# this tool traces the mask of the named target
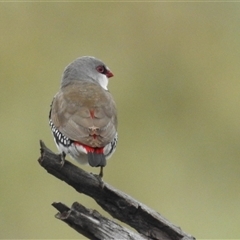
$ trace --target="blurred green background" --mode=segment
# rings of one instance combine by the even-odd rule
[[[0,3],[0,33],[1,129],[0,194],[0,238],[18,238],[85,239],[65,224],[54,218],[55,210],[50,204],[55,201],[61,201],[69,205],[76,201],[105,214],[92,199],[78,193],[73,189],[50,175],[38,165],[39,149],[39,139],[43,139],[49,148],[56,150],[48,124],[49,106],[54,95],[58,90],[62,71],[67,64],[79,56],[91,55],[103,60],[116,75],[110,79],[109,88],[117,103],[119,119],[119,141],[117,150],[105,169],[105,181],[159,212],[172,222],[199,239],[240,238],[240,75],[240,3],[234,3],[93,3],[18,3]],[[100,170],[85,166],[84,170],[96,172]]]

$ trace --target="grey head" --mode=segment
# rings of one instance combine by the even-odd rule
[[[72,82],[73,81],[87,81],[96,82],[100,84],[107,91],[108,79],[109,78],[113,76],[113,74],[110,70],[102,61],[91,56],[84,56],[79,58],[78,58],[68,65],[65,69],[62,76],[61,84],[61,88],[66,86]]]

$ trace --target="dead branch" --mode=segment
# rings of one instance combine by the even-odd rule
[[[139,235],[131,231],[126,228],[121,226],[113,221],[108,219],[104,217],[99,213],[95,210],[91,210],[86,208],[79,203],[76,202],[72,205],[71,209],[61,203],[55,203],[51,204],[60,212],[55,215],[55,217],[67,223],[71,227],[75,229],[78,232],[90,239],[98,240],[107,239],[123,239],[142,240],[146,240],[146,238]]]
[[[170,222],[158,213],[124,193],[114,188],[105,182],[101,183],[95,175],[86,172],[78,167],[67,161],[61,166],[61,158],[46,147],[44,143],[40,140],[41,151],[41,155],[38,161],[42,167],[43,167],[51,174],[65,182],[71,186],[77,191],[91,197],[106,211],[115,218],[127,224],[137,230],[142,235],[133,234],[133,232],[127,233],[128,237],[119,238],[115,233],[115,228],[112,228],[110,238],[107,234],[107,221],[111,221],[103,217],[98,212],[95,217],[96,210],[90,210],[76,203],[70,209],[63,204],[59,203],[57,208],[59,212],[56,216],[67,223],[83,235],[91,239],[141,239],[164,240],[194,240],[195,238],[181,230],[181,229]],[[82,230],[72,223],[69,219],[74,219],[74,223],[78,220],[83,226]],[[85,224],[87,223],[91,223],[92,228]],[[106,232],[105,236],[101,235],[104,231]],[[92,223],[96,221],[94,226]],[[116,228],[116,233],[118,232]]]

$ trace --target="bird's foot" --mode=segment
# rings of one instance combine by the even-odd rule
[[[102,179],[103,177],[103,168],[104,167],[100,166],[100,171],[99,175],[95,174],[93,174],[96,179],[97,179],[99,183],[101,188],[103,189],[104,187],[104,183]]]
[[[101,188],[105,187],[104,186],[104,183],[102,179],[99,175],[95,174],[93,174],[96,179],[97,179],[99,183]]]
[[[61,152],[63,153],[59,154],[60,158],[60,168],[62,168],[64,166],[65,160],[66,155],[65,152]]]

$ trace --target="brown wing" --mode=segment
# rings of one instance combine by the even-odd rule
[[[111,94],[100,86],[94,83],[74,81],[74,83],[65,87],[58,92],[54,98],[52,105],[51,118],[55,127],[67,137],[75,141],[77,141],[92,147],[102,147],[112,141],[116,133],[117,123],[117,117],[116,106]]]

